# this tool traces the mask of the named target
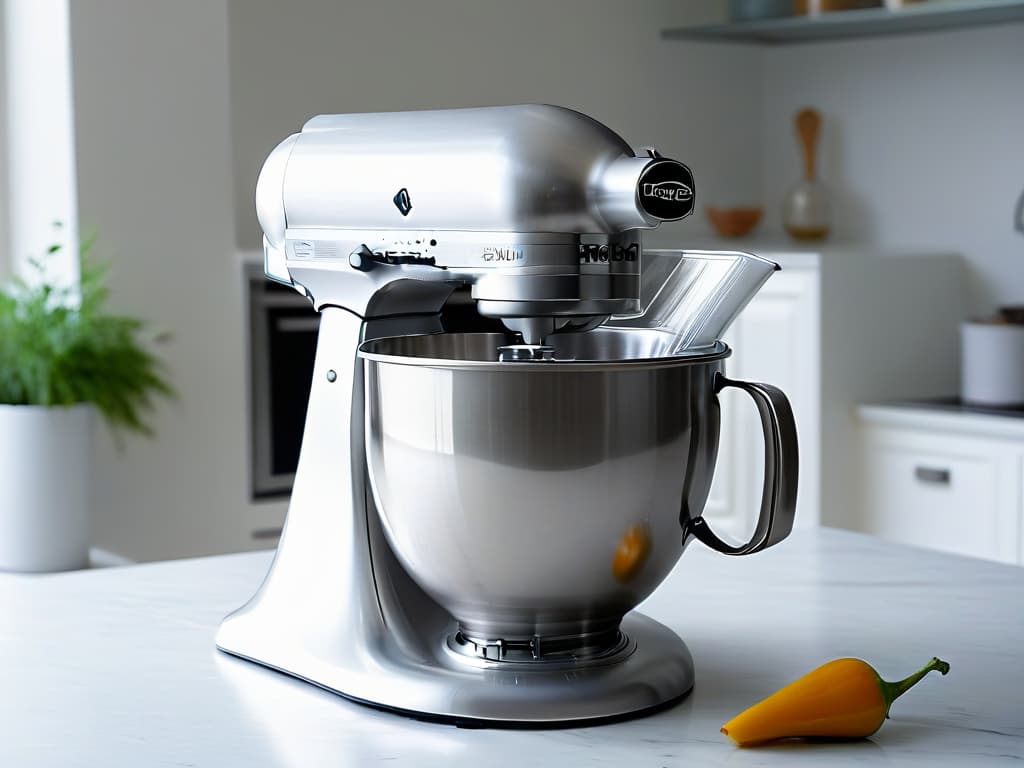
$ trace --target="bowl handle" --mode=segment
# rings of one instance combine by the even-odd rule
[[[761,508],[754,533],[748,543],[736,546],[723,541],[711,529],[702,516],[692,519],[689,528],[694,537],[716,551],[730,555],[746,555],[765,549],[785,539],[791,531],[794,523],[798,475],[798,448],[796,427],[791,406],[785,394],[776,387],[763,383],[731,380],[718,372],[714,385],[715,394],[730,386],[743,390],[754,400],[760,416],[765,442],[764,464],[765,472]]]

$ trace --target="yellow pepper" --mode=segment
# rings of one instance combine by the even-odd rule
[[[858,659],[845,658],[832,661],[813,671],[738,715],[723,726],[721,732],[741,747],[790,737],[861,738],[871,735],[882,725],[894,700],[904,693],[933,669],[944,675],[949,671],[949,664],[935,657],[918,672],[902,681],[892,683],[884,681],[870,665]]]

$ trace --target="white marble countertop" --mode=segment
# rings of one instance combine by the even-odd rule
[[[773,550],[748,558],[724,558],[695,545],[643,609],[682,635],[696,659],[697,684],[682,704],[644,719],[587,728],[543,731],[467,730],[415,721],[363,707],[303,683],[215,651],[212,636],[221,616],[246,600],[263,576],[271,555],[254,553],[37,577],[0,575],[0,766],[18,768],[89,766],[355,766],[407,764],[418,766],[594,766],[899,765],[943,766],[1020,765],[1024,757],[1024,569],[886,544],[856,533],[804,530]],[[740,751],[718,734],[720,725],[743,708],[827,660],[847,655],[866,658],[888,679],[903,678],[936,654],[952,664],[949,676],[932,675],[893,705],[892,718],[869,741],[786,745]]]

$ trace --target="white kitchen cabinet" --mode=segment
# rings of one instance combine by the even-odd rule
[[[1022,563],[1022,527],[1024,523],[1024,419],[920,407],[866,406],[859,409],[861,482],[857,528],[886,539],[948,552],[1012,563]]]
[[[778,262],[783,269],[770,278],[724,336],[734,353],[727,363],[728,376],[774,384],[784,390],[791,401],[798,430],[800,467],[796,526],[823,525],[856,528],[857,456],[856,406],[865,401],[948,395],[958,389],[958,325],[963,316],[961,264],[955,254],[886,253],[848,246],[827,246],[806,250],[753,243],[734,244],[717,242],[694,247],[749,251]],[[742,392],[723,391],[723,428],[714,483],[705,514],[725,534],[740,538],[752,529],[759,507],[762,486],[763,446],[756,408]]]

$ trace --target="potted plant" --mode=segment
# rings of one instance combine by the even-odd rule
[[[32,260],[33,279],[13,278],[0,287],[0,570],[31,572],[54,571],[86,567],[88,560],[94,424],[98,413],[113,430],[153,434],[145,416],[158,396],[172,395],[162,363],[147,347],[156,338],[141,320],[108,312],[107,266],[90,259],[91,238],[80,249],[80,282],[76,288],[62,288],[45,279],[43,264]],[[48,250],[52,255],[61,249],[56,244]]]

